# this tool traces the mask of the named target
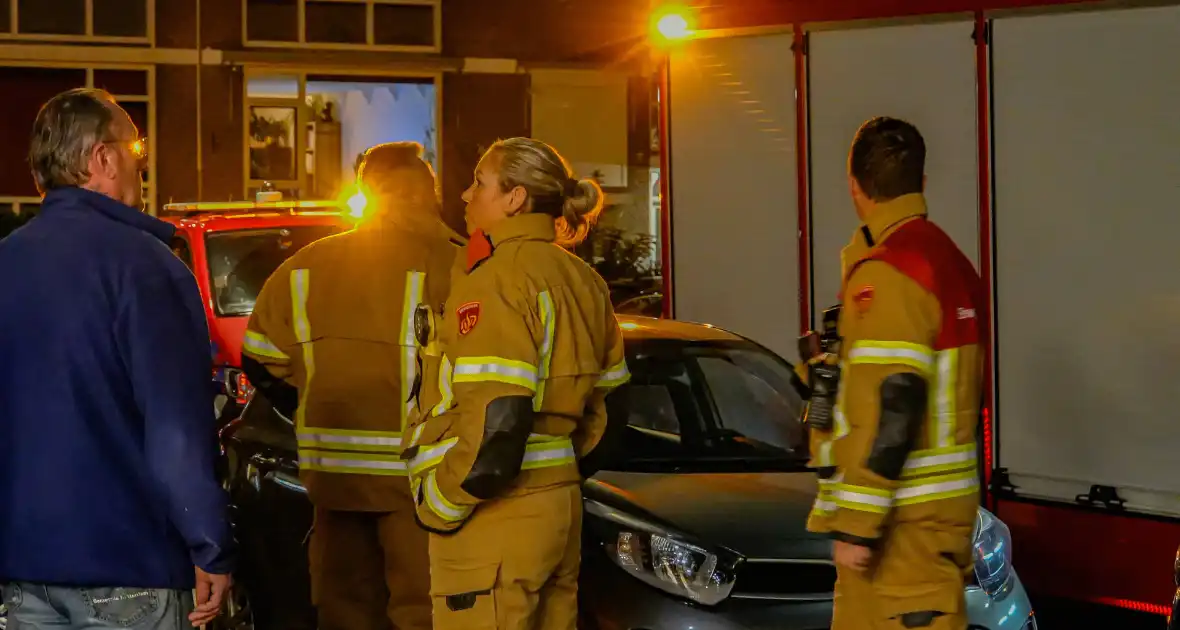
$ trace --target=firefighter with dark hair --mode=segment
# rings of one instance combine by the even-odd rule
[[[849,187],[862,224],[845,253],[835,349],[813,345],[800,376],[812,386],[807,420],[812,436],[812,464],[820,474],[820,491],[809,520],[808,529],[831,536],[838,574],[833,630],[924,628],[935,630],[965,630],[964,580],[972,565],[972,536],[979,495],[975,437],[980,404],[985,324],[979,320],[984,293],[978,272],[949,236],[928,219],[924,195],[925,144],[917,128],[903,120],[877,117],[863,124],[854,138],[849,157]]]
[[[401,453],[403,435],[413,411],[412,397],[421,378],[415,331],[417,312],[440,309],[450,289],[450,275],[463,244],[441,221],[435,176],[418,143],[402,142],[374,146],[364,154],[357,174],[371,211],[357,229],[312,243],[290,257],[267,281],[259,297],[243,341],[242,365],[250,381],[296,426],[300,475],[315,509],[309,553],[313,601],[317,606],[320,630],[428,630],[431,626],[427,535],[417,526]]]

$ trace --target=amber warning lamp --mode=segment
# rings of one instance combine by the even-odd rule
[[[685,5],[674,4],[663,6],[655,11],[652,16],[652,38],[655,43],[662,45],[667,45],[688,39],[695,33],[695,16],[692,9]]]

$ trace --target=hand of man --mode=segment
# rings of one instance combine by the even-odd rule
[[[196,586],[195,609],[188,617],[193,627],[200,627],[215,619],[220,612],[226,596],[232,583],[232,576],[227,574],[210,574],[196,566]]]
[[[853,544],[841,541],[834,541],[833,548],[833,560],[839,566],[859,571],[863,571],[867,569],[872,558],[872,550],[868,547]]]

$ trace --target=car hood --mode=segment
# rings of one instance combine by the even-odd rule
[[[691,536],[702,543],[723,547],[749,558],[778,559],[830,559],[830,545],[827,537],[806,531],[807,517],[817,491],[816,476],[808,472],[673,474],[648,473],[600,472],[585,484],[585,496],[631,515]]]

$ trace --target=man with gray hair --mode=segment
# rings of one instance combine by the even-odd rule
[[[39,216],[0,242],[0,441],[6,452],[0,459],[0,578],[11,630],[124,628],[170,630],[207,623],[218,614],[233,571],[233,541],[227,517],[227,499],[213,472],[217,453],[207,324],[194,276],[168,247],[174,228],[142,212],[143,141],[128,114],[104,91],[78,88],[58,95],[43,105],[34,123],[28,160],[43,200]]]

